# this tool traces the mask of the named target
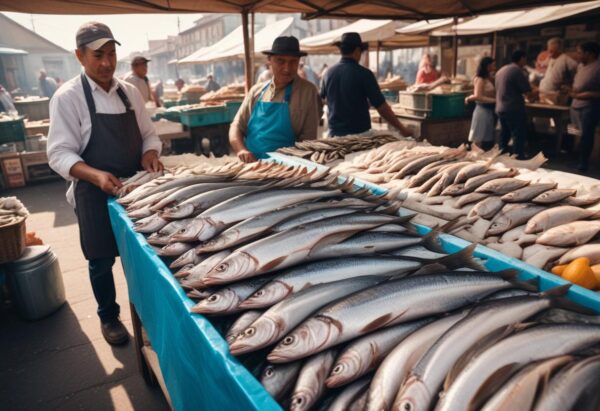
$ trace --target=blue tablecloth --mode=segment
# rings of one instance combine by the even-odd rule
[[[142,236],[132,230],[132,224],[123,208],[114,200],[109,200],[109,211],[128,285],[130,302],[134,305],[158,357],[162,373],[174,407],[178,411],[189,410],[282,410],[279,406],[245,367],[229,353],[227,344],[210,322],[203,316],[189,313],[193,303],[185,294],[165,264],[155,253]]]

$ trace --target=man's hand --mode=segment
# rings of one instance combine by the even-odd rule
[[[414,137],[414,133],[413,130],[409,129],[408,128],[403,126],[400,130],[400,133],[405,137]]]
[[[158,152],[154,150],[149,150],[144,153],[142,157],[141,164],[143,169],[148,172],[159,172],[163,170],[164,166],[159,160]]]
[[[237,154],[238,157],[242,162],[247,163],[256,162],[257,160],[256,158],[250,151],[246,150],[240,150]]]
[[[122,187],[121,181],[111,173],[104,171],[99,170],[95,173],[94,184],[97,186],[103,191],[108,194],[113,196],[117,194],[118,189]]]

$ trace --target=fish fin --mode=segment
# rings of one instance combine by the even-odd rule
[[[486,271],[486,268],[479,263],[473,259],[473,253],[476,248],[477,244],[475,242],[469,246],[464,248],[460,251],[440,258],[435,262],[441,264],[452,270],[460,268],[470,268],[477,271]]]
[[[288,256],[281,256],[269,262],[263,266],[261,268],[261,272],[267,272],[272,270],[281,264],[287,257]]]
[[[440,233],[437,229],[433,229],[423,237],[422,242],[423,240],[423,246],[429,250],[434,252],[439,253],[447,254],[447,252],[442,248],[439,237],[439,233]]]
[[[350,231],[345,231],[331,234],[322,238],[312,246],[308,254],[310,256],[317,250],[327,245],[336,244],[345,240],[362,230],[348,230]]]
[[[379,317],[368,324],[363,328],[361,330],[362,333],[369,333],[383,327],[389,323],[392,319],[392,315],[389,313]]]
[[[560,296],[552,297],[553,307],[566,309],[573,312],[580,314],[587,315],[597,315],[597,312],[568,299],[564,295]],[[564,293],[568,292],[567,288]],[[570,287],[570,284],[566,285]],[[561,288],[560,286],[556,288]]]
[[[484,402],[496,391],[516,372],[521,368],[521,364],[516,363],[512,363],[504,366],[494,372],[479,388],[467,408],[469,410],[476,410],[480,409]]]
[[[550,298],[561,297],[567,294],[572,284],[565,284],[565,285],[554,287],[543,292],[539,294],[541,298]]]
[[[397,215],[402,205],[402,203],[398,201],[395,201],[375,210],[379,213],[387,214],[392,215]],[[410,216],[414,217],[417,213],[415,213]]]
[[[412,276],[419,275],[423,275],[440,273],[448,271],[448,267],[442,264],[436,263],[433,263],[425,265],[410,275]]]

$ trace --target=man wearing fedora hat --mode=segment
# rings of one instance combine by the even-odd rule
[[[159,155],[162,145],[145,107],[144,101],[136,86],[114,77],[117,62],[115,44],[119,44],[108,27],[102,23],[91,22],[80,26],[76,36],[76,55],[83,68],[82,73],[64,84],[55,94],[50,103],[50,125],[47,151],[50,167],[71,183],[67,193],[67,200],[75,209],[79,226],[81,248],[88,263],[91,286],[98,305],[97,313],[100,318],[102,334],[108,343],[115,345],[127,343],[129,334],[119,319],[120,308],[116,301],[116,293],[112,270],[118,252],[108,213],[107,202],[108,197],[116,194],[122,185],[120,178],[130,177],[142,169],[151,172],[162,171]]]
[[[268,152],[274,151],[282,147],[293,146],[296,140],[315,139],[322,111],[322,105],[317,89],[312,83],[297,76],[300,58],[307,55],[300,50],[298,40],[292,36],[275,38],[271,50],[262,52],[267,55],[273,78],[267,82],[255,85],[248,93],[230,127],[229,140],[238,157],[245,162],[252,162],[265,157]]]
[[[320,96],[327,102],[329,127],[331,136],[342,136],[362,133],[371,129],[371,123],[369,111],[369,106],[374,106],[381,116],[404,136],[409,136],[413,134],[399,121],[386,101],[372,72],[359,64],[363,52],[368,49],[368,43],[363,43],[359,33],[350,32],[342,34],[341,41],[336,43],[342,55],[340,62],[331,67],[323,78]]]

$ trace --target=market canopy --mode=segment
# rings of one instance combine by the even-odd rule
[[[29,54],[27,51],[23,50],[0,46],[0,55],[24,55]]]
[[[480,14],[558,4],[573,3],[575,1],[555,0],[373,0],[369,1],[345,0],[230,0],[223,1],[213,0],[90,0],[30,0],[24,1],[0,0],[0,11],[7,11],[40,14],[115,14],[138,13],[183,13],[187,12],[244,13],[258,12],[265,13],[303,13],[306,18],[330,17],[351,18],[404,19],[421,19],[476,15]]]
[[[473,19],[445,29],[433,31],[432,35],[437,36],[466,35],[476,35],[502,31],[506,30],[539,25],[566,18],[598,9],[600,11],[600,1],[593,1],[591,2],[579,3],[556,6],[540,7],[535,9],[498,13],[480,16]]]
[[[190,55],[177,61],[177,64],[186,64],[201,63],[205,62],[204,58],[212,53],[228,50],[235,46],[239,45],[241,41],[243,33],[242,32],[243,28],[241,25],[235,29],[213,45],[201,48]]]
[[[441,19],[427,20],[419,21],[396,30],[397,34],[408,35],[425,35],[434,30],[447,26],[451,25],[455,22],[453,18],[447,18]]]

